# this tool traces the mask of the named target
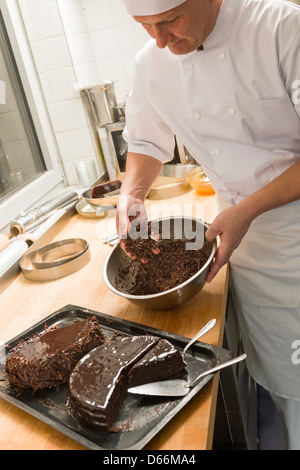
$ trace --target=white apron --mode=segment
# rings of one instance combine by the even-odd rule
[[[265,388],[279,396],[291,399],[300,400],[300,200],[295,203],[281,207],[265,213],[255,219],[240,245],[233,254],[230,261],[233,295],[235,300],[237,313],[244,349],[247,354],[247,367],[254,380]],[[221,211],[227,207],[227,203],[218,200]]]

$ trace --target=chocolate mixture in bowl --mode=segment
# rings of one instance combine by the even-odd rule
[[[128,290],[128,294],[135,295],[150,295],[166,291],[181,284],[198,272],[207,261],[212,251],[212,243],[205,239],[201,249],[187,249],[187,244],[186,240],[172,238],[168,239],[162,238],[158,240],[154,240],[149,235],[147,239],[143,238],[135,239],[128,237],[125,241],[126,250],[136,257],[137,260],[146,259],[147,263],[133,261],[126,267],[120,266],[114,287],[118,288],[126,279],[130,270],[135,270],[134,283]],[[195,240],[189,240],[190,244]]]

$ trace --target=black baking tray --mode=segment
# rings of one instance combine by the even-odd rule
[[[47,328],[54,326],[61,327],[82,319],[95,315],[105,335],[109,339],[117,333],[124,336],[139,335],[156,335],[169,340],[181,351],[190,339],[177,335],[81,307],[73,305],[66,305],[24,332],[5,344],[0,360],[0,396],[6,400],[63,433],[89,449],[98,450],[140,450],[196,395],[214,375],[207,376],[194,386],[185,397],[155,397],[127,394],[113,425],[113,431],[94,430],[81,425],[73,419],[68,410],[67,404],[68,384],[61,386],[59,390],[51,389],[44,389],[34,396],[28,389],[18,396],[6,381],[5,372],[5,358],[9,355],[11,348],[15,347],[21,340],[36,334],[41,334]],[[188,380],[193,380],[199,373],[232,358],[230,351],[198,341],[189,349],[185,358],[187,365],[186,370],[179,376]]]

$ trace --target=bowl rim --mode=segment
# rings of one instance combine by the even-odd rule
[[[104,205],[112,205],[116,206],[118,202],[119,196],[119,194],[115,194],[111,196],[96,197],[92,197],[92,192],[95,187],[104,186],[110,183],[117,183],[118,187],[113,191],[120,191],[122,185],[122,181],[118,180],[113,180],[115,181],[107,181],[102,183],[96,184],[88,188],[84,189],[82,193],[81,194],[81,198],[88,204],[89,204],[94,207]]]
[[[217,249],[217,243],[215,239],[212,242],[212,249],[209,257],[205,264],[191,277],[182,283],[166,291],[155,293],[157,294],[139,295],[127,294],[116,289],[109,281],[106,273],[107,269],[108,263],[114,251],[119,248],[119,243],[112,247],[112,248],[107,255],[104,261],[102,272],[103,279],[107,287],[113,292],[127,299],[138,300],[145,300],[158,298],[164,295],[166,295],[184,287],[185,285],[190,283],[203,271],[204,271],[211,262],[212,261]],[[202,223],[204,227],[209,228],[209,224],[198,218],[189,216],[182,216],[178,215],[180,216],[164,217],[159,218],[152,221],[154,222],[159,221],[167,219],[186,218],[190,219],[195,220]]]
[[[116,206],[118,202],[119,197],[119,193],[112,196],[106,197],[99,197],[97,198],[87,197],[86,193],[92,189],[90,187],[89,189],[83,192],[81,196],[81,197],[84,201],[86,203],[94,207],[104,205],[112,205]]]

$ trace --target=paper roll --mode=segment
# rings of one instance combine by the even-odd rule
[[[16,236],[20,234],[25,233],[27,228],[32,224],[42,217],[50,213],[56,209],[61,209],[59,208],[65,207],[71,203],[76,203],[79,198],[78,193],[74,191],[65,191],[54,198],[38,207],[18,216],[15,220],[13,220],[10,226],[10,231],[11,235]]]
[[[10,245],[11,241],[11,240],[8,235],[0,234],[0,253],[8,246]]]
[[[46,221],[39,225],[37,229],[30,233],[31,236],[35,241],[42,237],[61,217],[65,214],[67,209],[59,209],[55,211],[53,215],[49,217]]]
[[[28,249],[28,245],[24,239],[16,239],[11,242],[9,246],[3,250],[0,254],[0,277],[6,273],[16,262],[18,262]]]

